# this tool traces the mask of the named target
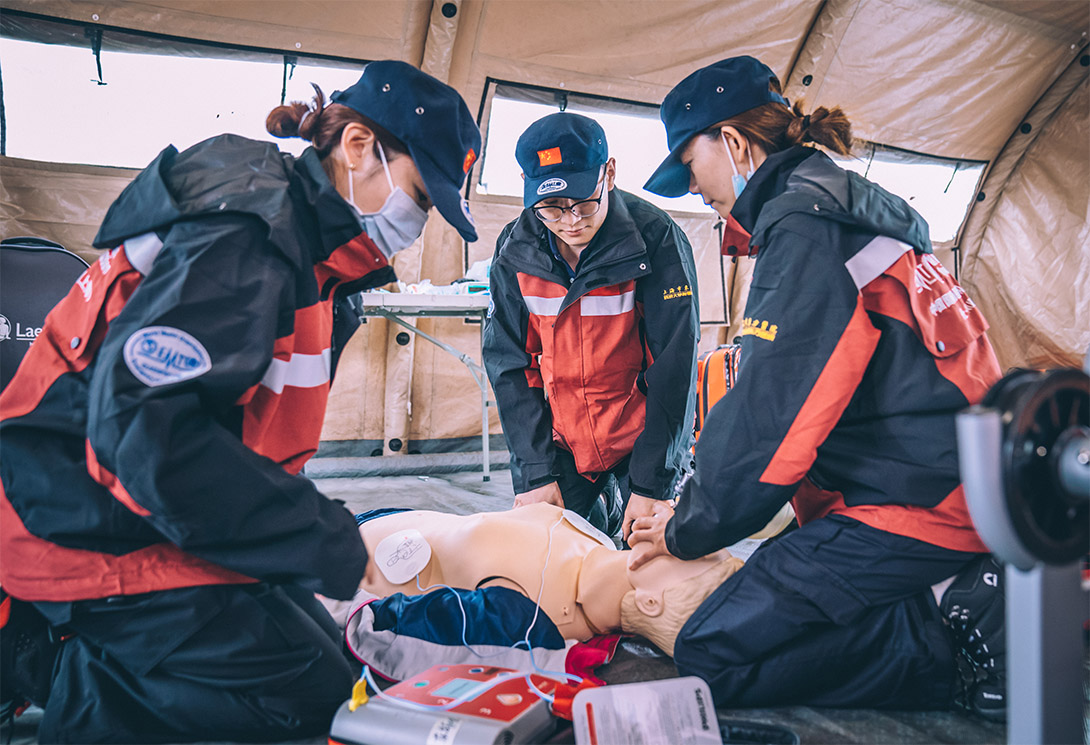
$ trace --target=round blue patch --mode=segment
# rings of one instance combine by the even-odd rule
[[[152,326],[135,331],[125,343],[123,355],[126,365],[136,378],[150,387],[166,385],[198,377],[211,369],[210,357],[203,345],[191,335],[176,328],[164,326]]]

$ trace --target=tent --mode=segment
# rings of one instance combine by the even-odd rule
[[[403,59],[455,86],[477,113],[487,143],[466,190],[482,239],[467,245],[434,214],[420,243],[396,257],[395,268],[405,282],[450,283],[493,252],[496,235],[520,211],[519,199],[477,188],[489,160],[487,144],[493,104],[506,93],[562,107],[570,100],[612,111],[653,107],[689,71],[729,55],[751,54],[765,61],[783,81],[787,97],[811,107],[841,105],[861,140],[904,161],[922,158],[977,166],[963,220],[935,246],[936,254],[961,281],[991,323],[990,335],[1003,367],[1080,365],[1090,343],[1090,5],[1084,0],[375,0],[293,2],[252,0],[2,0],[3,39],[32,39],[105,53],[131,45],[127,31],[170,53],[187,54],[176,42],[190,39],[241,56],[252,50],[283,55],[317,55],[339,60]],[[462,447],[480,435],[480,402],[469,374],[433,346],[418,340],[398,343],[399,326],[374,318],[354,337],[338,372],[322,439],[328,453],[361,455]],[[93,261],[92,237],[109,203],[135,174],[134,170],[0,155],[0,234],[50,237]],[[693,244],[698,266],[703,350],[733,338],[739,330],[753,262],[723,260],[713,213],[674,212]],[[418,327],[478,356],[478,328],[459,319],[420,319]],[[494,409],[490,430],[500,431]]]

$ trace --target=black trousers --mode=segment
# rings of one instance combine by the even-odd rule
[[[563,498],[565,508],[573,511],[585,518],[598,529],[610,535],[610,516],[614,515],[617,527],[627,505],[630,494],[628,478],[629,455],[623,459],[611,469],[591,481],[577,472],[573,454],[558,447],[558,474],[557,482]],[[602,494],[606,495],[606,503],[598,498]]]
[[[309,592],[293,587],[252,584],[197,587],[89,601],[35,604],[55,624],[63,624],[75,634],[63,644],[38,736],[41,743],[149,743],[199,741],[273,741],[327,733],[335,709],[349,696],[354,675],[341,650],[341,636],[330,616]]]
[[[905,709],[946,709],[952,704],[955,684],[954,650],[929,586],[957,573],[977,556],[881,531],[848,518],[831,516],[809,523],[758,549],[745,565],[703,602],[682,629],[675,645],[675,660],[682,675],[696,674],[709,682],[717,706],[748,707],[795,705]]]

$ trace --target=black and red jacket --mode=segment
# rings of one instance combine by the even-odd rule
[[[359,321],[341,308],[346,293],[391,281],[394,275],[346,202],[336,192],[312,149],[296,160],[271,145],[229,135],[211,139],[180,153],[169,147],[129,185],[108,212],[94,245],[105,250],[52,312],[0,400],[0,477],[0,585],[24,600],[69,601],[217,583],[294,582],[331,597],[352,597],[367,557],[352,516],[298,473],[317,448],[336,357]]]
[[[731,213],[748,237],[726,235],[725,250],[740,246],[757,257],[743,322],[740,370],[735,387],[709,411],[695,454],[695,470],[665,531],[669,551],[683,559],[704,555],[756,532],[792,497],[800,523],[836,512],[877,528],[955,550],[986,551],[969,519],[958,472],[955,413],[980,399],[1001,373],[985,332],[988,325],[967,295],[932,253],[925,221],[902,200],[863,178],[843,170],[816,149],[800,146],[772,155],[757,169]]]
[[[591,478],[612,468],[630,453],[629,479],[632,492],[658,499],[667,498],[690,445],[695,401],[695,355],[699,329],[694,262],[690,245],[682,230],[661,210],[635,196],[614,188],[609,194],[609,212],[598,233],[581,254],[573,278],[551,251],[546,226],[528,209],[501,231],[490,273],[491,306],[484,330],[483,355],[510,451],[515,493],[521,493],[556,480],[556,446],[569,450],[580,473]]]

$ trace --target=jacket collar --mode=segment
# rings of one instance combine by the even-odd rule
[[[750,242],[751,254],[765,242],[768,231],[787,215],[800,212],[860,228],[875,235],[887,236],[908,243],[919,253],[932,253],[927,222],[902,199],[863,177],[839,167],[823,152],[811,147],[796,146],[768,157],[757,170],[730,214],[751,234]]]
[[[769,155],[752,176],[730,213],[747,233],[753,234],[759,214],[765,204],[786,190],[788,177],[801,162],[818,153],[816,149],[800,146],[795,146],[785,150]]]

